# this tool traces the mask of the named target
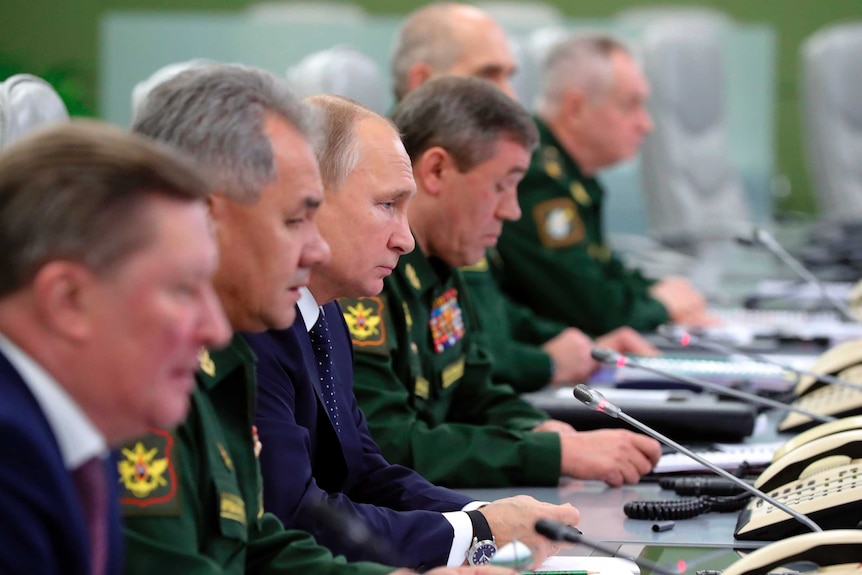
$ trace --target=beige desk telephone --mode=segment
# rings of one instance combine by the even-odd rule
[[[777,451],[772,462],[756,481],[754,485],[774,498],[808,517],[824,529],[856,528],[862,521],[862,415],[822,424],[794,438]],[[805,526],[761,499],[753,498],[740,513],[734,534],[737,539],[773,541],[808,531]],[[859,558],[862,562],[862,547]]]
[[[843,386],[825,384],[810,376],[802,376],[794,391],[797,398],[793,403],[794,406],[810,411],[839,418],[862,413],[862,389],[855,389]],[[862,340],[853,340],[838,345],[821,355],[809,371],[825,375],[832,375],[848,382],[862,384]],[[817,423],[806,415],[791,412],[777,425],[780,432],[798,432],[811,427]]]
[[[847,530],[839,529],[817,533],[806,533],[767,545],[747,555],[723,570],[722,575],[765,575],[771,571],[788,564],[807,562],[816,564],[819,568],[818,573],[825,575],[860,575],[862,571],[862,531],[853,529]]]

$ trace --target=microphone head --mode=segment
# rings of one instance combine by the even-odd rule
[[[593,347],[591,350],[591,357],[595,360],[602,363],[615,363],[619,357],[618,353],[610,349],[597,347]]]
[[[573,394],[576,399],[591,409],[604,413],[614,418],[618,418],[621,412],[619,408],[606,399],[601,393],[591,388],[585,384],[578,384],[573,389]]]
[[[577,534],[576,532],[564,524],[548,519],[540,519],[535,524],[535,531],[539,534],[553,541],[560,541],[571,540],[567,538]]]
[[[573,395],[577,400],[594,409],[597,409],[597,401],[596,395],[601,395],[585,384],[579,384],[573,387]]]

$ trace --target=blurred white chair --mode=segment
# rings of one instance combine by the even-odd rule
[[[840,223],[859,222],[862,217],[862,21],[827,27],[817,32],[804,42],[800,53],[801,61],[802,103],[804,138],[808,168],[821,217],[825,220]]]
[[[59,95],[49,83],[35,76],[27,74],[18,74],[10,77],[0,84],[0,149],[4,149],[27,133],[38,127],[68,121],[69,117],[66,107]]]
[[[379,65],[373,59],[352,47],[341,45],[310,54],[294,65],[288,68],[286,75],[290,85],[300,97],[326,93],[340,95],[354,100],[380,114],[386,114],[390,97],[388,83],[383,77]]]
[[[512,37],[513,52],[518,63],[518,70],[512,80],[512,84],[520,103],[530,111],[534,111],[536,98],[540,89],[542,70],[545,59],[555,45],[570,36],[571,32],[561,24],[555,24],[537,28],[523,35]]]
[[[179,74],[184,71],[203,67],[217,63],[213,61],[205,59],[193,59],[188,61],[169,64],[155,71],[151,76],[135,85],[132,92],[131,99],[132,112],[131,116],[133,124],[147,96],[155,87]]]
[[[645,139],[641,159],[641,171],[650,235],[673,246],[695,254],[714,242],[726,242],[736,234],[751,229],[748,204],[740,178],[730,163],[725,108],[724,36],[728,23],[727,18],[705,11],[688,11],[676,15],[661,10],[658,16],[643,20],[641,51],[645,71],[651,86],[649,106],[655,124],[654,131]]]

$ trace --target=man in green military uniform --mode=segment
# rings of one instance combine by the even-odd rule
[[[534,391],[550,383],[561,384],[584,380],[599,367],[589,354],[594,343],[585,334],[560,322],[543,319],[527,307],[515,303],[503,293],[488,267],[486,259],[462,269],[478,318],[478,327],[485,333],[489,350],[493,355],[493,376],[496,381],[508,383],[519,392]],[[445,2],[429,4],[415,11],[407,18],[398,33],[393,51],[392,68],[395,97],[399,99],[432,77],[447,75],[482,77],[491,81],[512,98],[516,96],[509,79],[515,70],[515,61],[504,32],[489,16],[477,7],[465,4]],[[619,332],[607,335],[595,344],[623,353],[654,354],[658,351],[630,329],[622,328]]]
[[[613,485],[636,481],[655,464],[661,452],[656,441],[621,429],[579,433],[530,406],[506,386],[491,383],[491,363],[457,267],[474,264],[495,244],[504,221],[520,217],[516,191],[537,140],[536,128],[521,106],[490,84],[474,78],[448,77],[433,79],[407,95],[393,115],[412,161],[418,194],[409,207],[409,221],[418,248],[402,257],[380,296],[342,301],[345,318],[352,332],[356,354],[355,391],[376,440],[389,461],[413,467],[431,481],[452,486],[555,485],[561,475],[604,480]]]
[[[601,365],[589,355],[594,346],[616,350],[621,353],[632,353],[640,355],[654,355],[659,352],[635,331],[627,327],[618,328],[594,341],[578,329],[539,316],[525,306],[516,303],[503,293],[490,268],[489,260],[495,261],[497,267],[501,266],[498,251],[491,249],[487,256],[474,265],[460,268],[478,319],[478,327],[483,333],[493,357],[493,377],[496,382],[510,384],[519,394],[536,391],[548,385],[564,385],[588,379]]]
[[[166,142],[190,154],[212,178],[217,191],[208,200],[214,233],[219,243],[220,264],[212,282],[233,330],[255,332],[289,326],[293,321],[300,287],[307,285],[311,267],[329,258],[329,248],[318,233],[314,217],[323,197],[319,171],[308,139],[316,135],[310,124],[313,112],[293,97],[283,82],[264,72],[242,67],[217,65],[187,71],[159,85],[151,91],[133,125],[136,131]],[[369,563],[348,563],[332,555],[305,532],[285,530],[276,518],[262,509],[262,485],[257,458],[261,447],[253,427],[256,386],[255,357],[236,333],[227,349],[200,353],[200,369],[188,419],[174,431],[153,429],[149,435],[130,443],[119,453],[127,531],[127,573],[158,574],[261,574],[296,572],[344,574],[390,573],[392,568]]]
[[[653,125],[644,104],[648,94],[648,84],[626,48],[615,40],[606,36],[572,37],[554,48],[545,63],[537,120],[542,142],[533,155],[529,171],[519,186],[520,198],[526,217],[506,224],[498,247],[504,263],[501,272],[503,289],[515,300],[525,304],[540,315],[578,327],[590,334],[602,334],[625,324],[637,330],[649,330],[668,320],[689,325],[699,325],[710,322],[703,297],[684,279],[675,277],[655,282],[624,266],[607,245],[602,228],[602,207],[604,192],[595,176],[599,170],[633,156]]]

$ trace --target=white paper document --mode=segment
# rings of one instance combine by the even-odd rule
[[[608,557],[570,556],[555,555],[545,560],[540,567],[530,572],[585,572],[600,575],[640,575],[640,569],[635,563],[622,558]]]

